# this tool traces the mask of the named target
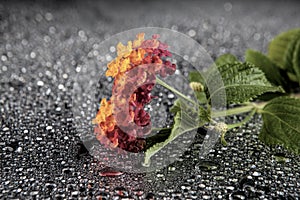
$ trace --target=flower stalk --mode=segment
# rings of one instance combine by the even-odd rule
[[[156,82],[167,89],[168,89],[177,95],[185,100],[190,102],[194,104],[194,105],[198,105],[197,104],[195,101],[191,100],[191,98],[186,96],[180,92],[176,89],[166,83],[157,77],[156,78]]]

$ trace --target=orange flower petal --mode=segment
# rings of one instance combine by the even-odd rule
[[[114,77],[118,74],[119,70],[120,60],[118,59],[116,59],[112,61],[108,64],[108,68],[106,72],[106,76],[110,76]]]

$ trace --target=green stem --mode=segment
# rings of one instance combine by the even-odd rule
[[[212,113],[211,117],[214,118],[223,117],[233,115],[239,114],[251,111],[254,107],[254,105],[245,105],[247,106],[243,106],[229,109],[222,111],[218,111],[212,112]]]
[[[214,118],[223,117],[227,116],[236,115],[252,111],[255,107],[256,111],[258,110],[260,110],[269,102],[264,102],[256,103],[250,102],[245,104],[242,106],[225,110],[223,111],[218,111],[212,112],[212,113],[211,117]]]
[[[168,89],[179,96],[188,101],[194,104],[195,105],[197,105],[197,103],[189,98],[189,97],[186,96],[171,86],[166,83],[160,79],[156,77],[156,82],[162,86]]]
[[[247,117],[246,117],[240,122],[233,124],[231,124],[227,125],[228,129],[228,130],[241,126],[249,121],[256,112],[257,110],[253,108],[252,110]]]
[[[225,136],[226,132],[223,132],[221,135],[221,143],[225,146],[227,146],[227,141],[225,140]]]

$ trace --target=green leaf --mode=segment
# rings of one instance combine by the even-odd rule
[[[198,114],[199,118],[199,122],[200,120],[199,124],[204,124],[211,121],[211,114],[208,110],[201,106],[199,106]]]
[[[203,84],[201,85],[205,85],[205,81],[203,77],[200,73],[201,72],[196,71],[193,71],[189,72],[189,82],[197,82]]]
[[[211,120],[210,116],[210,112],[208,110],[201,106],[199,106],[198,109],[198,119],[200,124],[205,124],[205,123],[210,121]],[[174,113],[175,114],[176,114],[181,111],[182,101],[183,100],[177,99],[174,103],[172,107],[170,108],[170,112]]]
[[[300,39],[298,39],[297,43],[296,43],[294,52],[293,57],[293,68],[295,72],[295,74],[297,78],[297,80],[299,83],[300,85]]]
[[[146,150],[145,154],[144,163],[145,166],[149,166],[151,161],[151,157],[161,150],[162,149],[168,144],[174,140],[179,136],[187,132],[197,129],[199,126],[198,113],[193,109],[187,106],[183,101],[178,99],[173,107],[173,111],[177,111],[176,116],[175,114],[173,129],[172,127],[171,133],[168,138],[164,141],[156,144]],[[178,106],[180,106],[180,109],[178,109]]]
[[[300,29],[293,29],[282,33],[277,36],[270,42],[268,52],[268,57],[277,65],[283,69],[284,69],[290,72],[293,72],[291,65],[294,49],[295,42],[299,36],[300,34]]]
[[[287,72],[288,77],[291,81],[295,82],[299,81],[298,80],[297,76],[293,73]]]
[[[294,37],[289,43],[284,56],[284,60],[285,66],[287,71],[294,74],[295,72],[293,66],[293,59],[295,51],[297,44],[298,40],[299,42],[300,36],[300,31],[297,36],[296,34]]]
[[[202,84],[204,86],[206,86],[206,81],[203,77],[202,75],[206,76],[216,69],[216,67],[219,67],[226,64],[232,63],[239,62],[237,58],[234,55],[230,54],[223,54],[216,59],[214,65],[210,67],[208,71],[204,72],[201,74],[197,71],[190,72],[189,75],[189,81],[192,82],[198,82]],[[208,94],[204,92],[199,92],[195,91],[196,98],[197,98],[199,102],[203,104],[207,103],[207,99],[209,98]]]
[[[198,100],[200,104],[204,104],[207,103],[207,97],[205,92],[203,90],[202,92],[194,91],[195,94],[197,99]]]
[[[221,75],[224,85],[223,87],[219,87],[215,90],[211,91],[210,98],[211,99],[220,92],[225,89],[226,95],[227,103],[241,103],[246,102],[255,98],[265,93],[270,92],[285,92],[281,87],[276,87],[271,84],[267,79],[262,71],[257,67],[250,63],[239,63],[235,62],[237,63],[226,64],[219,67],[217,71],[215,70],[210,73],[207,79],[207,84],[216,85],[221,85],[216,81],[220,81],[214,77],[218,77],[218,72]]]
[[[181,102],[180,104],[181,100],[180,99],[176,99],[173,104],[174,105],[170,108],[170,112],[174,113],[175,115],[176,113],[181,111]]]
[[[238,62],[238,60],[234,55],[230,54],[224,54],[220,56],[215,60],[215,62],[216,66],[220,66],[231,63]]]
[[[300,116],[299,118],[300,110],[300,100],[295,98],[287,97],[279,97],[270,101],[261,111],[263,119],[263,126],[260,134],[259,135],[259,139],[263,142],[269,145],[282,145],[289,150],[298,154],[300,153]]]
[[[234,55],[230,54],[225,54],[220,56],[216,59],[215,64],[217,66],[219,66],[230,63],[238,62],[237,58]],[[189,82],[198,82],[205,86],[205,78],[204,80],[203,75],[206,76],[207,73],[209,73],[209,71],[207,72],[203,72],[201,75],[199,71],[191,71],[193,72],[189,72]],[[213,69],[216,67],[212,67],[209,69]]]
[[[276,67],[276,66],[268,57],[257,51],[256,51],[249,49],[248,49],[245,54],[245,59],[246,61],[251,63],[258,67],[264,72],[266,77],[269,81],[275,85],[279,86],[280,85],[286,88],[287,84],[286,80],[282,74],[283,74],[283,70],[280,69]]]
[[[146,138],[146,144],[145,149],[147,149],[151,147],[157,143],[165,141],[169,136],[171,132],[171,129],[167,128],[162,128],[162,129],[157,131],[157,133],[150,136]]]

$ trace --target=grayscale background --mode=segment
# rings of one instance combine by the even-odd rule
[[[294,1],[180,1],[139,0],[132,1],[47,1],[0,1],[0,186],[0,199],[158,199],[273,199],[298,199],[300,187],[300,157],[290,154],[280,147],[268,148],[257,139],[262,120],[257,116],[248,124],[227,134],[228,147],[223,147],[219,142],[203,160],[198,157],[202,134],[200,129],[195,141],[179,160],[164,169],[146,174],[131,174],[127,173],[114,177],[104,177],[102,172],[107,169],[91,156],[77,135],[72,112],[72,89],[74,78],[86,66],[97,63],[97,45],[112,35],[129,29],[143,27],[165,27],[186,34],[199,42],[209,53],[213,59],[224,53],[232,53],[242,59],[246,49],[252,48],[266,53],[268,42],[277,34],[288,29],[300,27],[300,1]],[[235,117],[227,120],[237,121],[242,118]],[[286,161],[281,163],[278,158],[282,158]]]

